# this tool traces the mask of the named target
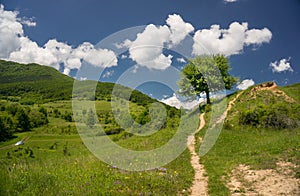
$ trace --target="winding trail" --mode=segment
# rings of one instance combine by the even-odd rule
[[[195,174],[193,184],[191,188],[190,188],[192,196],[204,196],[208,195],[208,178],[209,177],[205,176],[205,170],[203,165],[199,163],[199,157],[195,149],[195,136],[193,135],[188,137],[188,147],[190,151],[191,155],[191,164],[195,171]],[[199,116],[200,122],[199,126],[195,132],[195,134],[201,130],[205,125],[204,114],[206,113],[203,113]]]
[[[195,136],[193,135],[188,137],[188,147],[190,151],[191,155],[191,164],[195,171],[195,174],[193,184],[191,188],[190,187],[191,192],[191,196],[208,196],[208,177],[204,174],[206,173],[204,167],[199,161],[200,159],[195,149]],[[231,109],[235,102],[243,92],[243,90],[236,95],[236,97],[229,102],[227,108],[214,125],[215,125],[222,122],[226,117],[229,110]],[[195,132],[195,134],[199,132],[205,125],[205,121],[204,117],[205,113],[201,113],[199,117],[200,122],[199,126]],[[202,142],[202,138],[200,136],[199,138],[200,142]]]
[[[206,174],[204,167],[199,161],[200,159],[195,149],[195,136],[193,135],[188,137],[188,142],[187,140],[189,151],[190,149],[191,157],[191,164],[195,171],[195,174],[194,178],[193,183],[190,189],[191,192],[191,196],[208,196],[208,177],[204,175]],[[291,102],[295,102],[295,100],[287,95],[284,91],[279,90],[275,82],[271,82],[269,83],[263,84],[256,87],[251,90],[250,93],[252,93],[256,91],[267,90],[268,90],[272,91],[275,95],[279,96],[283,96],[287,101]],[[244,91],[240,91],[235,97],[235,98],[230,101],[229,101],[228,105],[226,109],[213,125],[214,126],[224,121],[228,113],[231,109],[232,108],[236,101]],[[205,125],[205,121],[204,117],[205,113],[201,113],[199,117],[200,121],[199,127],[197,129],[194,134],[198,133]],[[200,137],[199,136],[200,143],[202,142],[202,138]]]
[[[216,122],[214,125],[215,127],[215,125],[220,123],[225,120],[226,117],[228,113],[231,109],[235,102],[244,91],[242,91],[238,93],[235,98],[231,100],[228,104],[228,105],[225,111],[224,112]]]

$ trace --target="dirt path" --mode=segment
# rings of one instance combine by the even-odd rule
[[[226,117],[228,113],[228,111],[230,111],[235,102],[243,92],[244,91],[242,91],[238,93],[234,99],[229,102],[227,107],[223,114],[221,116],[216,122],[214,125],[218,124],[225,120]]]
[[[191,196],[204,196],[208,195],[208,178],[205,174],[205,170],[203,165],[199,163],[199,159],[200,159],[195,149],[195,139],[194,134],[193,136],[189,136],[188,141],[188,147],[190,151],[191,155],[191,164],[195,171],[195,175],[192,187],[191,188]],[[223,121],[226,117],[228,112],[232,107],[243,91],[240,91],[234,99],[230,101],[226,109],[219,119],[217,120],[215,124],[217,124]],[[195,132],[195,134],[199,132],[205,125],[204,113],[203,113],[199,116],[200,122],[199,126]],[[200,142],[202,141],[202,138],[199,138]]]
[[[188,141],[188,147],[190,151],[191,155],[191,164],[195,171],[195,174],[193,184],[190,190],[191,190],[191,195],[194,196],[203,196],[208,195],[208,177],[203,174],[205,174],[205,170],[203,165],[199,163],[199,157],[195,149],[195,136],[193,135],[194,136],[189,136]],[[198,132],[205,126],[204,113],[202,113],[199,118],[200,119],[200,123],[198,128],[195,132],[195,134]]]
[[[269,83],[265,83],[258,85],[259,86],[252,88],[254,89],[251,89],[250,93],[253,93],[257,91],[268,90],[272,92],[277,96],[283,96],[285,100],[292,103],[296,101],[295,100],[287,95],[284,91],[280,90],[277,88],[277,84],[274,82],[267,82]]]

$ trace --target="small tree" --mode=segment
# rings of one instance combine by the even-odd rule
[[[216,55],[212,56],[198,56],[194,58],[189,60],[188,64],[186,65],[182,71],[182,75],[181,79],[178,83],[180,89],[179,94],[190,98],[196,96],[200,96],[200,93],[205,93],[207,100],[207,104],[211,104],[210,96],[210,92],[216,92],[222,90],[225,86],[225,89],[231,89],[234,84],[236,83],[237,79],[232,76],[228,73],[229,69],[229,65],[228,58],[222,55]]]
[[[24,110],[23,108],[19,108],[15,116],[18,123],[17,126],[18,131],[30,131],[30,123],[29,118],[27,114]]]

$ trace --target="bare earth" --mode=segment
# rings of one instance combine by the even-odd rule
[[[203,196],[208,195],[208,178],[209,177],[205,176],[205,170],[203,165],[199,163],[199,157],[195,150],[195,139],[194,134],[193,136],[189,136],[188,141],[188,147],[190,151],[191,155],[191,164],[193,167],[195,171],[195,175],[192,187],[190,188],[191,190],[191,195],[194,196]],[[197,130],[196,129],[196,133],[198,132],[205,126],[204,113],[202,113],[199,118],[200,118],[200,124]]]
[[[209,195],[208,192],[208,177],[204,175],[206,174],[205,169],[203,165],[199,163],[199,157],[195,150],[195,139],[194,134],[193,136],[189,136],[188,141],[188,147],[190,151],[191,155],[191,164],[193,167],[195,171],[195,175],[192,187],[190,188],[191,192],[191,196],[200,196]],[[230,101],[227,108],[221,116],[217,121],[216,124],[221,123],[226,117],[229,110],[231,109],[235,102],[241,94],[243,92],[240,92],[234,99]],[[202,113],[199,118],[200,119],[200,123],[198,129],[194,132],[196,133],[200,131],[205,125],[204,114],[206,113]],[[199,138],[200,142],[202,142],[202,138]]]
[[[253,88],[254,89],[251,89],[250,93],[252,93],[252,94],[257,91],[268,90],[269,90],[275,94],[276,96],[280,96],[284,97],[285,100],[292,103],[296,101],[295,100],[287,95],[284,91],[282,91],[277,88],[277,84],[274,82],[268,82],[270,83],[265,83]],[[255,95],[254,96],[255,98]]]
[[[240,165],[232,171],[230,180],[227,184],[227,187],[231,190],[231,195],[236,196],[244,195],[247,196],[257,195],[272,196],[282,195],[295,196],[300,196],[300,179],[293,178],[295,174],[292,169],[295,165],[289,162],[277,162],[277,169],[255,170],[251,170],[249,166],[244,165]]]

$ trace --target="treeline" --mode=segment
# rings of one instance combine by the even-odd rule
[[[13,134],[17,132],[21,132],[30,131],[34,128],[42,126],[48,124],[47,111],[44,107],[33,108],[31,107],[26,106],[26,107],[21,105],[17,103],[13,103],[1,102],[0,105],[0,141],[4,141],[8,139],[12,138]]]

